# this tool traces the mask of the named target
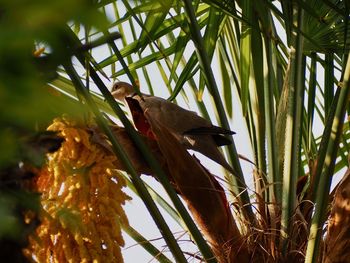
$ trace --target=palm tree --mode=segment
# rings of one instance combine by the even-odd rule
[[[19,47],[15,46],[17,63],[10,59],[16,70],[2,65],[3,72],[7,72],[4,86],[14,85],[35,92],[35,100],[26,92],[26,104],[34,108],[38,98],[43,101],[50,99],[54,104],[55,114],[68,111],[69,107],[62,108],[53,95],[42,95],[36,87],[44,83],[63,94],[64,105],[71,105],[70,115],[74,113],[79,105],[87,105],[83,112],[89,111],[112,144],[112,149],[129,175],[126,179],[145,204],[160,231],[174,259],[178,262],[187,262],[185,255],[158,209],[160,205],[190,234],[200,253],[199,259],[210,262],[346,262],[348,251],[348,171],[338,183],[332,178],[337,174],[343,174],[348,165],[348,125],[346,125],[350,87],[349,28],[349,1],[328,0],[318,1],[217,1],[213,0],[199,1],[123,1],[98,1],[93,5],[73,6],[71,12],[64,12],[61,20],[53,20],[48,16],[38,17],[39,22],[50,21],[44,30],[37,24],[17,23],[19,31],[30,30]],[[106,72],[110,72],[112,79],[120,78],[129,81],[135,87],[148,88],[148,93],[158,95],[167,91],[172,102],[194,100],[201,115],[208,119],[215,114],[216,118],[212,121],[229,130],[231,125],[245,125],[252,153],[253,173],[248,173],[241,168],[244,160],[235,142],[225,148],[225,153],[234,170],[235,174],[225,173],[223,186],[177,143],[165,126],[148,116],[151,127],[158,139],[155,151],[148,139],[137,133],[121,108],[114,100],[105,84]],[[140,153],[148,171],[159,180],[169,196],[171,203],[164,200],[157,190],[145,185],[139,175],[143,170],[135,169],[135,162],[128,160],[128,153],[119,136],[109,127],[111,121],[100,112],[118,117],[134,144],[133,148]],[[124,230],[161,262],[171,262],[168,255],[157,249],[132,227],[124,225]],[[29,128],[38,117],[38,111],[33,110],[11,120],[11,126],[17,133],[19,124]],[[45,54],[34,59],[29,55],[34,42],[38,46],[50,47]],[[54,7],[63,10],[71,4],[62,0],[64,4],[52,7],[33,6],[54,15]],[[14,14],[24,6],[7,4],[4,13]],[[108,54],[102,60],[94,49],[106,43],[104,50]],[[240,109],[245,123],[236,124],[236,112]],[[7,105],[10,118],[20,104]],[[10,41],[3,46],[1,54],[6,58],[9,51]],[[4,28],[14,22],[1,14]],[[193,220],[179,198],[178,192],[189,207]],[[250,190],[247,185],[252,180],[255,189]],[[154,74],[158,74],[163,82],[155,81]],[[52,118],[44,113],[45,120]],[[67,21],[75,22],[67,27]],[[190,186],[193,191],[185,191]],[[162,157],[156,155],[159,150]]]

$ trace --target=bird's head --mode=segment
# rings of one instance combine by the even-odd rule
[[[123,82],[119,81],[121,82],[116,82],[114,83],[112,88],[111,93],[116,100],[122,101],[126,98],[124,97],[130,96],[135,93],[135,90],[132,85],[126,82]]]

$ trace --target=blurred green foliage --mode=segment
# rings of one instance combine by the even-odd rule
[[[104,29],[106,25],[105,16],[100,13],[94,0],[53,0],[49,1],[39,0],[0,0],[0,143],[1,147],[0,155],[0,256],[4,260],[13,253],[19,253],[24,240],[33,227],[24,225],[23,212],[28,210],[37,211],[38,207],[38,199],[36,194],[30,193],[23,187],[23,182],[34,175],[26,167],[42,165],[43,155],[51,149],[42,148],[43,140],[37,138],[54,117],[66,113],[76,113],[80,111],[81,105],[62,95],[57,95],[49,86],[47,82],[54,79],[62,61],[71,59],[71,55],[64,40],[64,33],[67,26],[82,25],[100,30]],[[42,47],[46,48],[42,54],[34,55],[35,50]],[[17,260],[23,262],[23,256]]]
[[[12,125],[23,128],[34,128],[33,123],[51,120],[53,114],[62,110],[62,103],[55,103],[58,98],[47,92],[46,81],[54,76],[53,72],[63,59],[70,59],[62,35],[68,22],[73,23],[82,23],[90,27],[95,26],[102,28],[105,22],[103,17],[91,1],[84,0],[70,1],[63,0],[45,1],[40,0],[32,1],[0,1],[0,30],[1,34],[0,49],[0,109],[2,113],[0,119],[1,124],[5,126]],[[37,45],[45,46],[47,51],[43,56],[35,58],[33,54]],[[52,72],[45,72],[49,68]]]

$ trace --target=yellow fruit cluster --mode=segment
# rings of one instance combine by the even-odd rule
[[[39,262],[123,262],[120,248],[124,243],[121,232],[121,224],[129,224],[122,206],[129,197],[121,190],[125,185],[125,181],[113,167],[113,163],[116,157],[91,141],[91,136],[85,126],[78,127],[71,119],[56,119],[48,130],[60,132],[65,141],[57,152],[48,155],[47,166],[43,168],[37,179],[36,190],[42,193],[41,199],[42,207],[41,225],[37,228],[36,235],[30,238],[30,245],[25,252],[30,259]]]

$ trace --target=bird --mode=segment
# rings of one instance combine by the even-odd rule
[[[225,159],[223,155],[217,147],[227,145],[233,142],[224,135],[232,135],[236,133],[232,131],[215,125],[203,118],[193,111],[187,110],[167,100],[160,97],[140,93],[136,93],[134,88],[130,83],[120,81],[114,83],[112,87],[111,93],[115,99],[122,102],[126,101],[130,109],[134,123],[139,132],[151,139],[157,140],[144,114],[147,111],[147,116],[151,116],[156,119],[171,131],[174,136],[186,149],[190,149],[201,153],[222,166],[231,173],[234,174],[234,170],[231,166]]]

